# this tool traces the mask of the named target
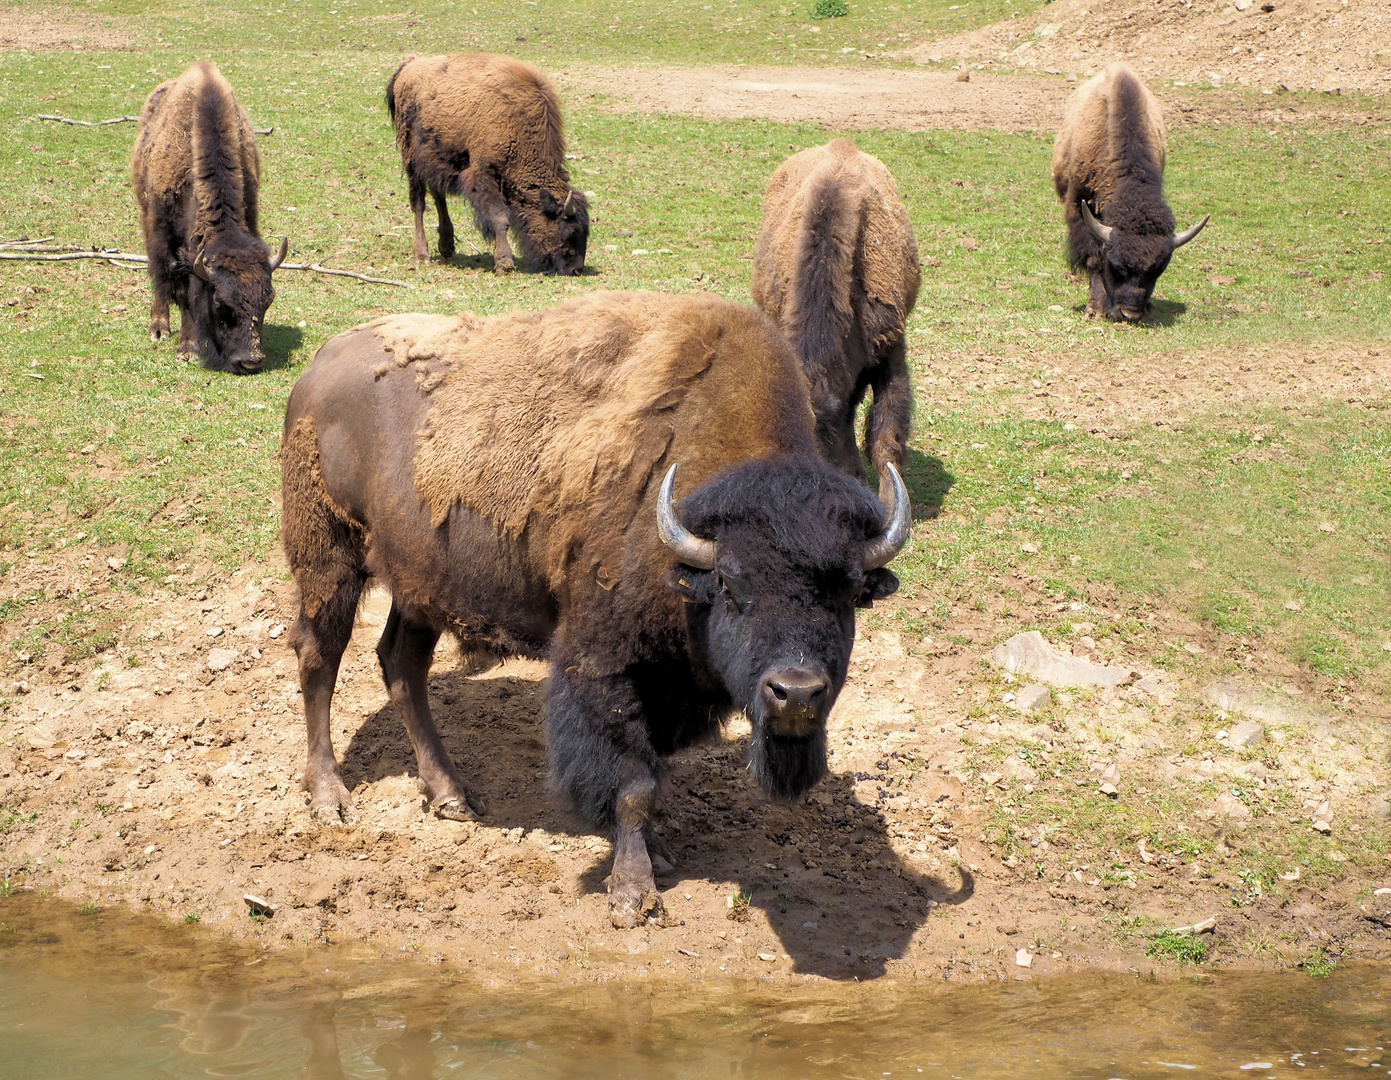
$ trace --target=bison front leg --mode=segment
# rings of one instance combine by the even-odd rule
[[[614,926],[622,928],[663,923],[664,909],[657,891],[647,839],[656,807],[658,760],[650,742],[644,710],[632,683],[624,677],[586,678],[557,657],[549,682],[546,718],[553,782],[572,799],[580,813],[595,825],[611,827],[614,833],[614,860],[609,882],[609,915]]]
[[[476,223],[484,238],[494,244],[494,271],[510,271],[514,269],[514,260],[508,237],[511,218],[509,207],[495,178],[485,167],[467,169],[463,175],[466,192],[474,208]]]
[[[1088,317],[1104,317],[1107,309],[1107,298],[1103,275],[1100,271],[1092,270],[1089,274],[1090,282],[1087,312]]]
[[[307,732],[307,757],[301,785],[311,796],[311,815],[322,824],[355,824],[355,817],[350,794],[341,777],[332,744],[330,713],[341,657],[351,635],[356,608],[363,582],[359,576],[354,575],[341,584],[337,592],[310,617],[303,607],[290,635],[290,642],[297,653]]]
[[[474,820],[486,811],[485,805],[464,783],[443,745],[429,708],[427,683],[429,668],[440,633],[425,622],[409,617],[394,600],[377,651],[385,682],[394,705],[403,721],[416,753],[420,788],[433,812],[439,817],[454,820]]]

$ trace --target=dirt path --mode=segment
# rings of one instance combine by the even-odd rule
[[[1109,692],[1062,693],[1040,714],[1018,713],[1004,696],[1016,689],[984,658],[1023,623],[1045,621],[1060,603],[1025,566],[1000,578],[987,611],[957,605],[938,623],[934,586],[900,596],[862,625],[848,685],[831,721],[832,775],[801,808],[768,805],[743,772],[747,724],[733,723],[726,740],[673,761],[663,831],[680,865],[661,882],[673,926],[620,932],[609,927],[603,886],[611,850],[546,796],[541,719],[543,665],[515,660],[471,676],[457,654],[443,649],[431,685],[446,743],[491,808],[482,824],[440,822],[423,815],[406,738],[385,699],[373,651],[386,597],[370,598],[341,673],[335,740],[361,819],[355,829],[316,829],[296,783],[304,752],[294,660],[283,639],[295,600],[279,566],[248,566],[230,576],[188,567],[133,604],[119,587],[120,559],[82,545],[32,558],[16,551],[0,600],[81,593],[119,628],[116,649],[74,665],[56,647],[18,672],[0,736],[0,869],[10,888],[40,888],[76,902],[129,905],[278,946],[350,939],[408,951],[497,978],[552,973],[579,979],[630,977],[1023,978],[1081,968],[1161,968],[1143,949],[1154,930],[1215,917],[1214,963],[1291,965],[1318,951],[1345,959],[1391,957],[1391,871],[1369,839],[1391,813],[1385,704],[1354,692],[1337,706],[1294,665],[1272,656],[1245,658],[1246,683],[1230,689],[1267,728],[1264,750],[1238,752],[1213,739],[1208,672],[1233,644],[1170,612],[1098,587],[1078,608],[1066,649],[1148,674],[1155,680]],[[1082,360],[1040,390],[1031,385],[1032,364],[999,359],[997,389],[1018,386],[1013,407],[1021,417],[1052,408],[1098,429],[1201,409],[1211,380],[1252,403],[1326,393],[1380,398],[1388,358],[1365,350],[1320,351],[1315,378],[1303,352],[1203,357],[1201,380],[1181,357],[1130,364],[1121,389],[1093,392],[1104,371]],[[1108,814],[1166,810],[1162,839],[1105,839]],[[1314,858],[1275,860],[1263,878],[1242,877],[1243,851],[1296,849],[1301,836],[1315,837]],[[929,544],[971,524],[950,509],[921,532]],[[1198,658],[1185,676],[1156,670],[1177,642]],[[1330,840],[1312,833],[1311,810],[1327,799],[1335,816]],[[250,891],[278,906],[270,920],[252,921],[241,897]],[[923,623],[920,635],[882,630],[896,607]],[[961,395],[981,392],[960,361],[961,373],[933,370]],[[1117,803],[1099,793],[1099,776],[1112,763],[1122,774]]]

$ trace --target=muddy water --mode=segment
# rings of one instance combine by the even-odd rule
[[[814,982],[803,986],[693,985],[653,980],[602,985],[523,984],[437,968],[412,957],[341,947],[272,954],[229,943],[195,927],[178,927],[116,911],[85,912],[23,893],[0,899],[0,1078],[44,1077],[497,1077],[812,1078],[817,1077],[1078,1078],[1366,1076],[1391,1073],[1391,974],[1377,970],[1342,970],[1325,980],[1290,974],[1213,974],[1172,982],[1108,975],[964,989]]]

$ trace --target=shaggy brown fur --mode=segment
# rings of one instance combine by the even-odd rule
[[[1117,61],[1079,88],[1069,105],[1056,140],[1052,162],[1052,181],[1064,208],[1069,231],[1069,257],[1073,266],[1087,269],[1090,277],[1089,313],[1116,319],[1137,320],[1148,310],[1153,289],[1176,248],[1196,234],[1194,229],[1185,237],[1175,237],[1175,219],[1163,196],[1166,134],[1158,102],[1131,69]],[[1097,220],[1113,230],[1104,244],[1086,223],[1080,206],[1088,202]]]
[[[866,430],[866,451],[881,476],[886,461],[903,468],[913,402],[906,363],[905,324],[917,298],[920,280],[915,236],[891,174],[879,160],[858,150],[849,140],[839,139],[788,158],[769,181],[755,259],[753,297],[758,306],[779,322],[800,355],[810,381],[820,443],[828,459],[862,479],[866,473],[855,442],[855,411],[869,388],[875,390]]]
[[[274,261],[258,233],[257,207],[260,161],[252,129],[229,84],[212,63],[199,62],[153,91],[142,109],[131,167],[154,291],[150,331],[154,342],[169,334],[169,302],[175,299],[182,315],[177,353],[182,360],[200,359],[210,367],[241,373],[257,371],[265,360],[261,338],[265,312],[275,296],[270,276],[285,254],[284,246]]]
[[[461,54],[452,56],[410,57],[401,63],[386,87],[386,105],[395,125],[415,221],[414,256],[419,262],[429,259],[424,227],[424,202],[427,189],[435,201],[439,223],[439,251],[442,258],[452,259],[456,245],[445,196],[463,194],[471,201],[478,229],[494,247],[494,268],[509,271],[514,264],[507,231],[515,227],[525,255],[543,273],[578,274],[584,265],[589,224],[584,194],[570,187],[564,163],[565,145],[559,101],[549,81],[533,65],[497,54]]]

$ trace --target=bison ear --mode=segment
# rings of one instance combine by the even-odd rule
[[[868,573],[865,578],[865,590],[857,602],[856,607],[871,607],[874,601],[883,599],[895,593],[899,586],[899,580],[895,574],[886,568],[879,568]]]
[[[561,205],[552,192],[546,188],[540,188],[540,203],[543,214],[547,217],[553,219],[559,217],[561,210]]]
[[[666,584],[686,603],[700,603],[707,604],[712,603],[717,586],[712,573],[693,570],[682,565],[670,570],[666,576]]]

